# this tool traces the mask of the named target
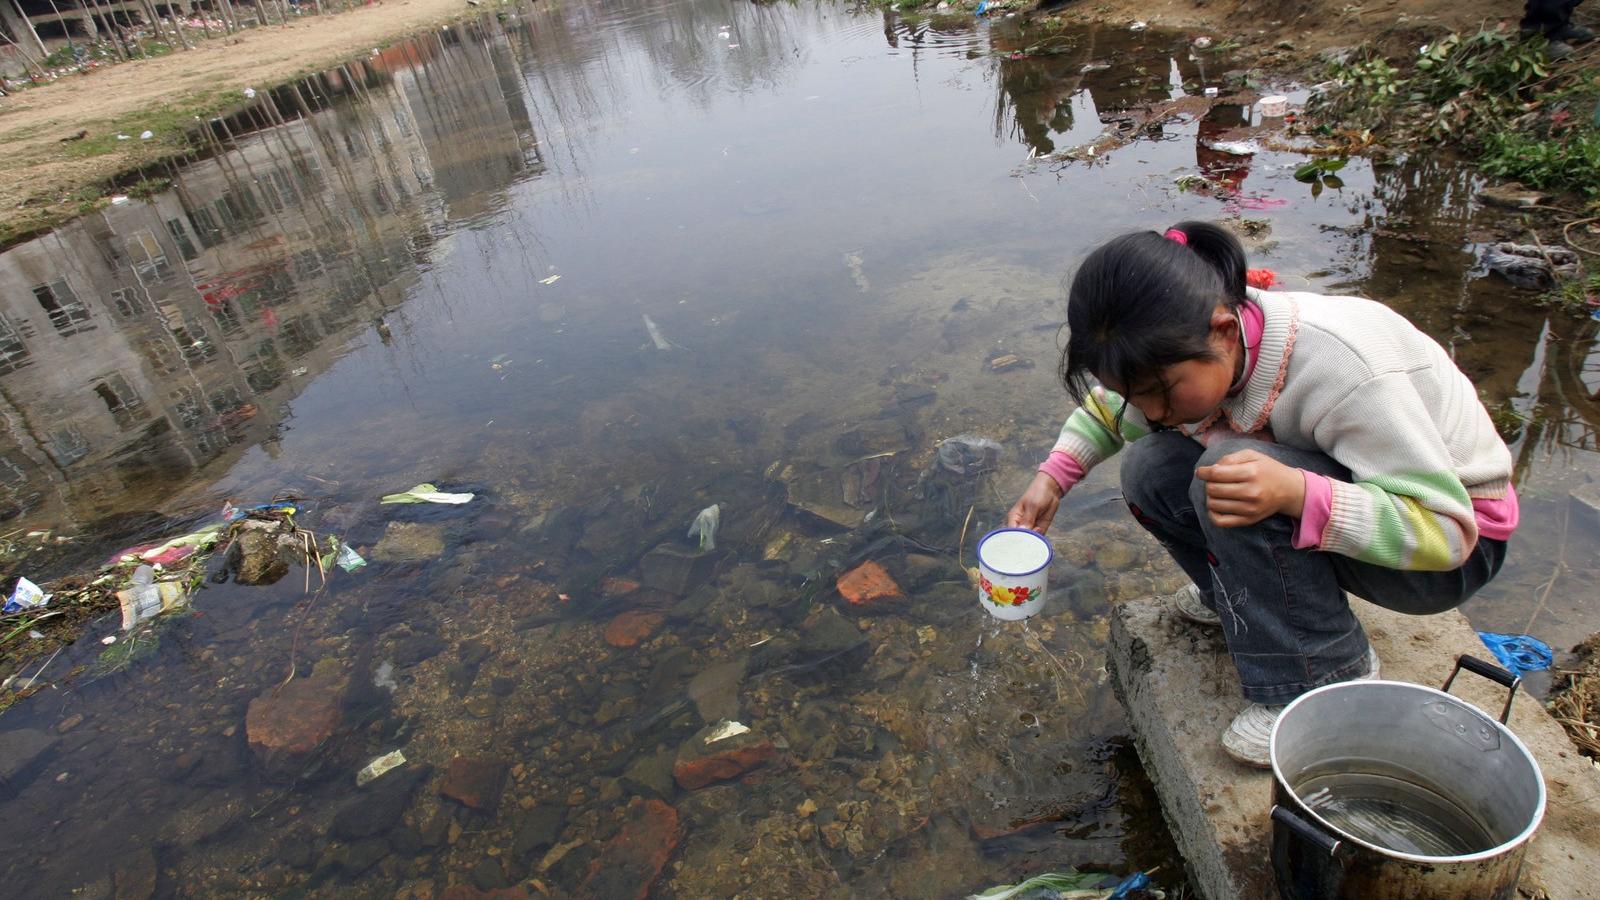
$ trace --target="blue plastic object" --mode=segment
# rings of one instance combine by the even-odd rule
[[[1484,632],[1479,632],[1480,639],[1492,652],[1500,664],[1515,675],[1520,676],[1527,672],[1547,669],[1553,664],[1553,653],[1548,645],[1528,635],[1509,635]]]
[[[989,4],[988,0],[981,0],[981,1],[976,8],[975,13],[976,16],[984,16],[987,12]]]
[[[1125,900],[1134,891],[1149,889],[1152,883],[1149,875],[1143,872],[1138,872],[1129,876],[1115,886],[1107,900]]]

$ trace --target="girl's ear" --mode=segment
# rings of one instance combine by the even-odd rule
[[[1239,320],[1231,308],[1223,304],[1217,304],[1214,309],[1210,321],[1211,337],[1231,342],[1239,339]]]

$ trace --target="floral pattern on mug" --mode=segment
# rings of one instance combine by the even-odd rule
[[[986,598],[996,606],[1019,606],[1029,601],[1032,596],[1031,588],[1024,586],[1009,588],[994,585],[988,578],[980,577],[980,586]]]

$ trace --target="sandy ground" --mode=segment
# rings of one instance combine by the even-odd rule
[[[97,184],[185,149],[176,127],[150,141],[120,141],[108,152],[90,155],[61,139],[87,130],[91,138],[116,130],[136,132],[141,113],[195,104],[214,92],[235,96],[246,87],[263,88],[329,67],[397,38],[469,14],[490,11],[500,0],[469,7],[465,0],[389,0],[349,12],[300,20],[286,27],[257,28],[233,37],[201,42],[191,51],[116,65],[0,99],[0,245],[76,215]],[[1465,28],[1502,19],[1514,25],[1521,5],[1489,0],[1369,0],[1360,4],[1335,0],[1079,0],[1058,10],[1063,18],[1119,23],[1137,20],[1239,40],[1247,56],[1254,50],[1260,64],[1288,70],[1307,66],[1317,50],[1386,38],[1397,48],[1430,31]]]
[[[289,25],[252,29],[231,37],[198,42],[194,50],[112,66],[0,98],[0,216],[12,237],[72,215],[79,201],[67,199],[73,192],[156,160],[181,148],[177,140],[127,141],[109,153],[77,158],[60,139],[83,130],[101,132],[122,116],[166,105],[182,105],[215,90],[237,93],[252,86],[259,89],[326,68],[407,34],[495,7],[490,1],[474,8],[462,0],[388,0],[336,15],[300,19]]]
[[[1318,51],[1334,47],[1351,47],[1370,40],[1398,38],[1443,30],[1460,30],[1503,21],[1514,28],[1522,13],[1522,4],[1516,0],[1362,0],[1353,3],[1340,0],[1100,0],[1080,0],[1061,8],[1060,14],[1067,18],[1111,22],[1145,21],[1151,26],[1183,29],[1239,40],[1244,50],[1286,50],[1289,56],[1303,52],[1307,59]],[[1291,43],[1293,48],[1277,47],[1282,40]]]

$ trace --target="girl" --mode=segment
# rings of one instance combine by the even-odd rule
[[[1517,500],[1509,482],[1513,462],[1472,385],[1438,344],[1382,304],[1362,299],[1249,289],[1244,251],[1232,234],[1215,225],[1186,221],[1165,232],[1128,233],[1092,251],[1071,282],[1068,310],[1070,337],[1059,366],[1062,382],[1080,406],[1067,420],[1053,451],[1008,515],[1008,524],[1046,531],[1064,495],[1087,471],[1129,443],[1121,464],[1122,491],[1136,521],[1159,540],[1193,582],[1170,599],[1180,616],[1221,628],[1248,703],[1221,736],[1224,750],[1243,763],[1266,768],[1268,735],[1284,704],[1319,685],[1377,675],[1378,664],[1344,591],[1397,611],[1425,616],[1459,606],[1498,573],[1518,517]]]

